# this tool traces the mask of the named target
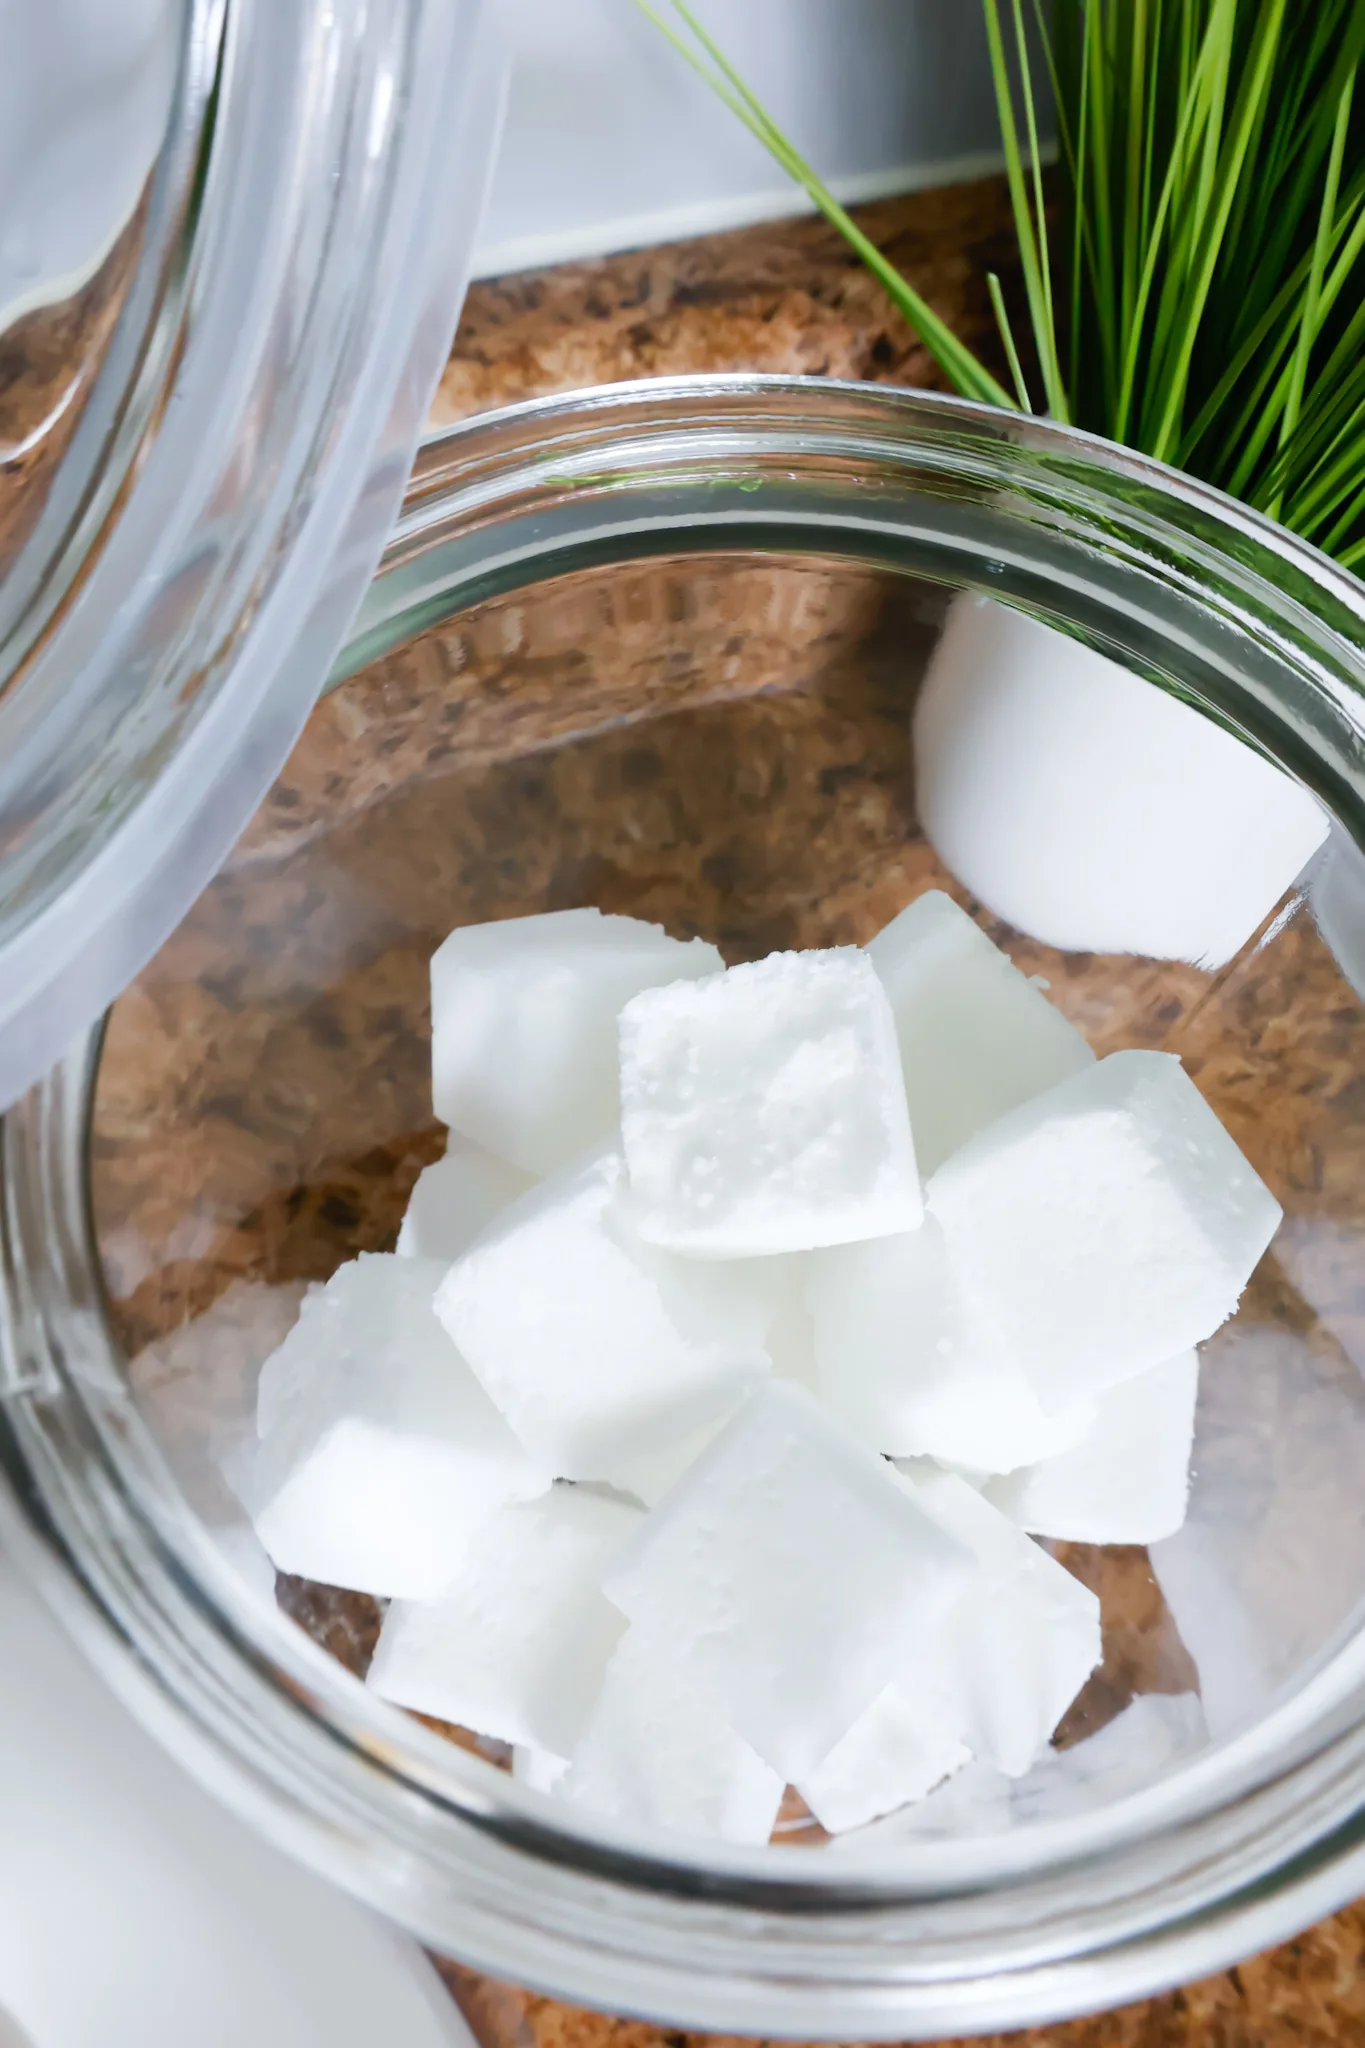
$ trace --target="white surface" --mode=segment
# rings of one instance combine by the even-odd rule
[[[675,1666],[787,1782],[797,1782],[818,1764],[890,1682],[970,1568],[970,1558],[912,1499],[885,1465],[844,1438],[802,1389],[775,1383],[751,1400],[654,1512],[604,1578],[608,1597],[661,1646]]]
[[[419,1950],[357,1906],[266,1847],[175,1768],[105,1691],[25,1586],[0,1562],[0,1816],[0,2003],[38,2048],[374,2048],[472,2048],[472,2038]]]
[[[638,1509],[582,1488],[558,1486],[540,1500],[506,1507],[492,1518],[472,1544],[459,1580],[445,1597],[430,1603],[394,1601],[386,1613],[367,1681],[383,1698],[506,1742],[567,1755],[580,1734],[606,1664],[626,1624],[600,1591],[601,1572],[642,1519]]]
[[[514,1746],[512,1760],[512,1776],[517,1782],[527,1785],[530,1789],[547,1793],[553,1791],[568,1769],[568,1759],[531,1745],[519,1744]]]
[[[445,1155],[422,1171],[413,1189],[396,1244],[398,1255],[454,1261],[497,1214],[533,1186],[532,1176],[469,1140],[452,1135]]]
[[[808,1291],[812,1260],[809,1254],[798,1253],[772,1260],[771,1269],[775,1285],[777,1306],[766,1336],[774,1377],[793,1381],[819,1394],[819,1380]]]
[[[982,1473],[1001,1473],[1072,1447],[1092,1425],[1093,1406],[1083,1401],[1053,1412],[1045,1408],[1025,1371],[973,1307],[954,1270],[939,1226],[931,1215],[916,1231],[809,1254],[808,1300],[820,1394],[868,1448],[896,1457],[929,1456]]]
[[[1058,1407],[1093,1396],[1188,1349],[1212,1334],[1233,1311],[1247,1280],[1281,1221],[1281,1209],[1174,1056],[1152,1051],[1123,1051],[1111,1055],[1001,1119],[962,1148],[935,1174],[926,1196],[963,1281],[1033,1379],[1043,1400]]]
[[[648,990],[625,1005],[620,1017],[622,1141],[629,1173],[632,1212],[643,1238],[679,1252],[723,1258],[790,1252],[915,1228],[924,1213],[889,1000],[865,953],[848,947],[773,955],[702,980]]]
[[[769,1371],[763,1338],[769,1316],[767,1303],[724,1269],[687,1268],[648,1247],[636,1247],[615,1209],[623,1171],[619,1154],[608,1150],[553,1175],[505,1212],[443,1279],[436,1311],[518,1437],[561,1478],[613,1481],[633,1461],[665,1449],[727,1412],[744,1389]]]
[[[978,1568],[936,1625],[920,1659],[898,1678],[912,1704],[927,1714],[940,1711],[976,1757],[1014,1778],[1025,1775],[1045,1749],[1053,1730],[1101,1657],[1100,1605],[1097,1597],[960,1478],[946,1473],[911,1483],[914,1498],[957,1542],[974,1550]]]
[[[1094,1061],[1094,1053],[1074,1026],[945,893],[933,889],[918,897],[872,940],[866,950],[888,992],[894,1013],[918,1166],[926,1178],[964,1142],[991,1121]]]
[[[0,330],[34,307],[65,298],[93,275],[130,218],[158,153],[171,106],[182,12],[173,0],[55,0],[38,7],[25,0],[0,0]]]
[[[917,803],[921,822],[940,857],[974,896],[1023,932],[1062,949],[1188,960],[1211,968],[1227,963],[1275,908],[1326,836],[1329,822],[1315,799],[1227,731],[1100,654],[1022,614],[976,597],[956,599],[923,684],[914,716]]]
[[[431,960],[433,1107],[441,1120],[533,1175],[548,1174],[615,1131],[618,1120],[617,1018],[624,1003],[645,987],[721,970],[721,956],[709,943],[673,941],[658,925],[581,908],[458,928],[438,949]]]
[[[970,1753],[946,1718],[912,1704],[895,1684],[887,1688],[824,1760],[797,1788],[817,1819],[832,1835],[862,1826],[908,1802],[923,1798],[934,1786],[970,1761]]]
[[[340,1268],[320,1293],[306,1299],[297,1325],[263,1369],[257,1411],[265,1421],[255,1467],[244,1490],[258,1538],[280,1570],[375,1595],[430,1599],[449,1586],[477,1529],[502,1503],[541,1494],[554,1476],[519,1443],[436,1319],[431,1301],[446,1269],[440,1262],[364,1253]]]
[[[1139,1375],[1101,1398],[1093,1427],[1075,1448],[996,1480],[985,1490],[988,1499],[1022,1528],[1042,1536],[1087,1543],[1147,1545],[1173,1535],[1185,1521],[1198,1380],[1198,1355],[1191,1351]]]
[[[806,211],[804,197],[628,0],[505,0],[503,15],[512,46],[512,73],[505,135],[475,261],[476,275],[487,275]],[[698,0],[697,12],[808,158],[846,202],[980,174],[999,165],[999,142],[980,10],[939,0]]]
[[[633,1823],[755,1844],[768,1841],[783,1795],[784,1783],[641,1632],[631,1628],[612,1657],[594,1710],[557,1793],[572,1802]]]

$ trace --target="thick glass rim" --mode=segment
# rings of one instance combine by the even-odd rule
[[[81,1639],[167,1743],[262,1828],[431,1942],[484,1969],[585,2001],[731,2031],[900,2038],[1012,2026],[1121,2001],[1210,1970],[1303,1926],[1365,1884],[1365,1638],[1351,1636],[1259,1724],[1145,1793],[991,1842],[923,1841],[881,1856],[732,1850],[645,1856],[620,1830],[560,1828],[548,1804],[378,1701],[234,1579],[184,1504],[131,1400],[104,1312],[85,1173],[99,1037],[93,1034],[7,1117],[0,1138],[0,1321],[8,1399],[0,1407],[0,1453],[10,1485],[0,1516]],[[1189,690],[1315,788],[1359,841],[1365,704],[1365,587],[1271,524],[1156,465],[1065,430],[933,396],[817,380],[719,376],[618,387],[529,403],[449,430],[424,443],[399,522],[335,676],[352,673],[442,615],[573,566],[690,550],[784,552],[877,563],[1019,599],[1107,644],[1156,679]]]

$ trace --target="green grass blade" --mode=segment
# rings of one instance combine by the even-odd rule
[[[1181,327],[1174,329],[1172,354],[1158,398],[1154,430],[1147,443],[1147,451],[1162,460],[1170,454],[1178,438],[1195,338],[1205,309],[1236,186],[1249,157],[1252,140],[1266,103],[1286,0],[1267,0],[1257,23],[1255,41],[1233,115],[1228,157],[1220,166],[1218,180],[1211,191],[1209,218],[1200,236],[1197,259],[1189,283],[1190,297]]]
[[[1020,408],[1027,413],[1032,413],[1033,409],[1023,372],[998,275],[990,271],[987,279],[992,305],[1006,355]]]
[[[696,48],[647,0],[634,0],[635,5],[671,43],[695,72],[755,136],[840,233],[877,278],[951,382],[963,395],[1014,410],[1015,400],[858,227],[746,85],[682,0],[673,0],[673,9],[695,40]]]
[[[1046,252],[1046,223],[1042,215],[1041,183],[1036,187],[1039,216],[1036,221],[1031,211],[997,0],[984,0],[989,52],[1009,188],[1025,288],[1046,401],[1052,417],[1062,422],[1069,421],[1069,408],[1058,365]],[[1022,51],[1026,116],[1035,143],[1036,136],[1026,52]],[[1022,16],[1014,0],[1019,31],[1022,36]],[[1034,173],[1038,175],[1035,154]]]
[[[1303,296],[1297,339],[1279,428],[1279,445],[1282,451],[1289,446],[1298,423],[1307,376],[1310,354],[1319,332],[1321,298],[1349,126],[1355,74],[1351,75],[1341,92],[1307,284]],[[1278,516],[1280,500],[1277,492],[1268,506],[1271,516]]]

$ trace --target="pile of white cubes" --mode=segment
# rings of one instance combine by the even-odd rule
[[[513,1745],[514,1772],[557,1800],[638,1825],[765,1843],[789,1785],[833,1834],[920,1799],[970,1761],[1015,1779],[1030,1770],[1101,1655],[1099,1603],[1035,1538],[1139,1545],[1173,1533],[1185,1514],[1200,1342],[1228,1316],[1278,1224],[1280,1209],[1173,1056],[1132,1050],[1097,1061],[1077,1031],[943,893],[913,903],[868,946],[780,954],[726,970],[715,948],[631,919],[578,909],[455,931],[432,960],[434,1106],[452,1131],[446,1156],[418,1180],[395,1254],[362,1255],[314,1294],[261,1375],[251,1505],[258,1534],[278,1568],[389,1601],[368,1683],[389,1700]]]

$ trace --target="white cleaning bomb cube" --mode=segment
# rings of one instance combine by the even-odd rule
[[[946,894],[933,889],[918,897],[872,940],[866,950],[888,992],[894,1014],[915,1148],[921,1174],[928,1176],[968,1138],[1001,1115],[1093,1062],[1094,1054],[1079,1031]]]
[[[429,1600],[456,1578],[475,1533],[503,1504],[544,1493],[553,1475],[515,1437],[435,1317],[431,1300],[445,1269],[439,1263],[375,1253],[348,1263],[305,1306],[300,1321],[263,1371],[260,1413],[268,1422],[251,1478],[249,1506],[258,1537],[279,1570],[380,1596]]]
[[[520,1440],[561,1478],[617,1481],[634,1462],[664,1452],[720,1420],[769,1368],[764,1336],[770,1312],[764,1293],[748,1286],[742,1273],[673,1259],[637,1241],[618,1201],[624,1170],[619,1153],[609,1149],[558,1173],[504,1212],[446,1275],[435,1300],[438,1315]]]
[[[715,972],[723,966],[719,953],[708,942],[674,940],[656,925],[583,907],[456,929],[435,953],[431,962],[433,1103],[438,1118],[534,1176],[547,1174],[611,1133],[618,1123],[617,1019],[622,1006],[642,989]]]
[[[725,1258],[794,1251],[917,1227],[923,1210],[890,1002],[867,956],[853,947],[774,955],[709,978],[646,991],[626,1005],[620,1019],[622,1132],[635,1214],[644,1238],[682,1253]]]
[[[554,1788],[560,1798],[600,1814],[639,1825],[753,1845],[768,1842],[783,1798],[784,1782],[640,1630],[629,1629],[613,1655],[583,1736],[574,1750],[569,1769]]]
[[[1173,1055],[1126,1050],[1111,1055],[998,1120],[966,1144],[932,1177],[927,1198],[961,1278],[1050,1406],[1061,1407],[1096,1394],[1199,1343],[1228,1317],[1282,1218],[1279,1206]]]
[[[1095,1422],[1095,1404],[1081,1401],[1054,1413],[1044,1407],[1028,1375],[975,1308],[959,1282],[938,1224],[928,1216],[919,1230],[809,1254],[807,1296],[819,1392],[832,1411],[871,1449],[894,1457],[927,1456],[982,1474],[999,1473],[1065,1451],[1084,1438]]]
[[[992,1481],[986,1492],[991,1502],[1023,1529],[1047,1537],[1088,1543],[1147,1545],[1174,1534],[1183,1524],[1187,1508],[1198,1377],[1198,1354],[1191,1351],[1122,1383],[1099,1400],[1092,1426],[1077,1446]]]
[[[912,1703],[894,1683],[885,1690],[820,1764],[796,1787],[819,1823],[831,1834],[846,1832],[919,1799],[970,1761],[970,1753],[945,1713],[935,1707]]]
[[[907,1483],[915,1499],[958,1543],[974,1552],[977,1569],[897,1681],[912,1706],[950,1726],[976,1758],[1015,1778],[1024,1775],[1044,1751],[1055,1728],[1101,1658],[1100,1605],[1095,1595],[956,1475],[945,1473]]]
[[[453,1262],[502,1210],[530,1189],[534,1177],[458,1134],[452,1134],[445,1155],[423,1170],[415,1183],[397,1240],[397,1254]]]
[[[467,1551],[459,1578],[434,1602],[394,1601],[387,1610],[367,1680],[372,1689],[395,1703],[504,1741],[567,1755],[578,1737],[625,1622],[600,1591],[601,1574],[642,1519],[639,1509],[580,1487],[558,1485],[539,1499],[507,1506],[487,1521]]]
[[[660,1504],[605,1576],[608,1596],[754,1749],[789,1782],[799,1782],[822,1761],[897,1674],[972,1568],[971,1554],[914,1501],[888,1465],[858,1447],[828,1420],[812,1397],[796,1385],[773,1383],[750,1400]]]

